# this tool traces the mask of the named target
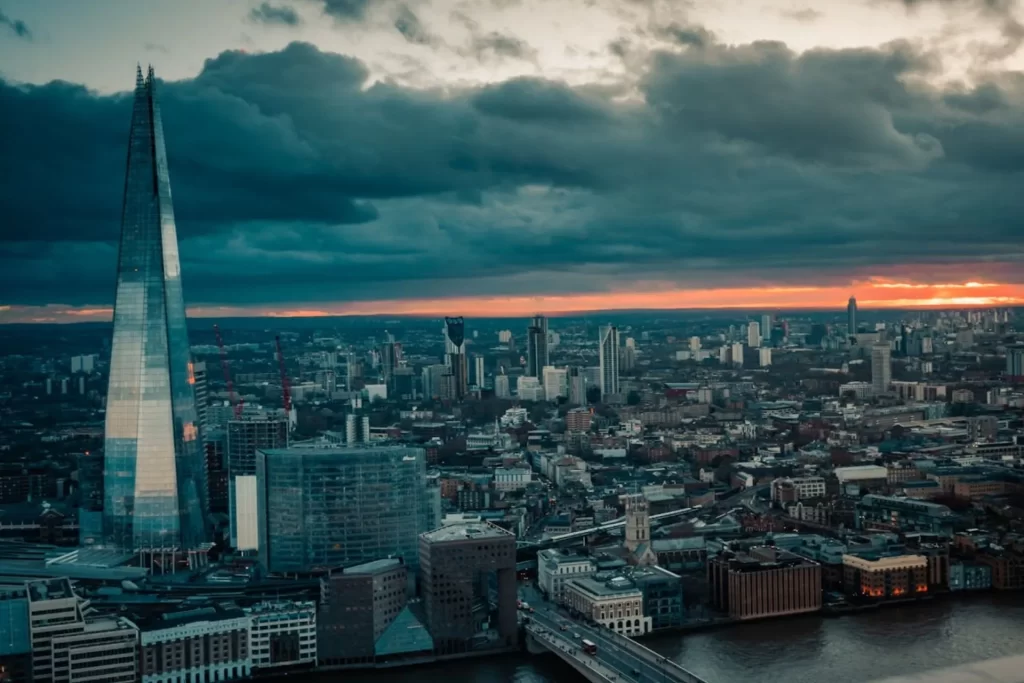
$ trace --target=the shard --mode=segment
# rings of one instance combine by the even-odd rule
[[[111,362],[106,408],[103,482],[102,545],[156,556],[182,556],[206,547],[208,539],[205,464],[195,401],[193,367],[187,335],[176,230],[160,112],[155,92],[156,80],[151,67],[146,78],[138,70],[129,140],[118,265]]]

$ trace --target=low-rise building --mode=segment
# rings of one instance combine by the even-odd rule
[[[250,617],[237,607],[217,604],[188,610],[166,612],[156,617],[138,621],[140,632],[140,671],[142,683],[165,683],[169,681],[222,681],[248,677],[251,672],[251,660],[249,646]]]
[[[950,536],[958,519],[957,515],[945,505],[919,500],[876,495],[866,495],[856,504],[856,525],[858,529],[866,530],[902,532],[924,532]]]
[[[928,559],[922,555],[901,555],[871,559],[850,555],[843,555],[844,574],[844,584],[848,594],[869,598],[897,598],[925,594],[929,591],[928,580]]]
[[[132,622],[123,618],[108,619],[89,619],[81,631],[54,637],[51,642],[53,667],[51,681],[55,683],[133,683],[138,680],[138,630]]]
[[[591,558],[555,549],[549,549],[538,552],[538,584],[551,600],[557,604],[565,604],[565,588],[568,581],[589,576],[596,572],[596,566]]]
[[[525,489],[532,481],[532,470],[524,465],[523,467],[499,467],[494,470],[494,485],[496,490],[501,491],[509,491]]]
[[[746,620],[818,611],[822,605],[822,581],[820,564],[795,554],[777,548],[761,546],[744,551],[738,551],[727,548],[707,562],[712,606],[736,619]]]
[[[784,507],[786,503],[796,502],[806,499],[823,497],[826,493],[825,478],[814,476],[812,477],[787,477],[773,480],[771,486],[771,495],[772,501]]]
[[[643,614],[643,592],[628,579],[622,576],[617,576],[604,580],[593,578],[583,578],[569,581],[566,586],[566,604],[572,610],[595,622],[626,636],[638,636],[651,632],[651,618]]]
[[[254,673],[267,673],[272,671],[311,668],[317,664],[317,651],[316,602],[266,602],[244,609],[251,619],[250,636],[251,665]]]
[[[628,575],[636,587],[640,589],[643,596],[643,614],[651,620],[651,630],[658,630],[682,626],[684,619],[684,601],[682,581],[680,576],[658,566],[632,568]]]

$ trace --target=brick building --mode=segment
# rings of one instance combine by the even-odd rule
[[[708,559],[708,573],[712,606],[734,618],[744,620],[818,611],[822,605],[821,566],[817,563],[781,549],[761,546],[742,552],[727,548],[716,557]]]

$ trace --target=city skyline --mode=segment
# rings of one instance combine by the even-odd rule
[[[533,26],[537,0],[441,2],[289,0],[206,5],[190,0],[137,17],[117,0],[103,0],[53,15],[26,1],[6,0],[2,4],[0,98],[5,126],[20,132],[0,164],[8,219],[0,230],[0,322],[103,320],[111,316],[123,139],[131,101],[118,75],[136,62],[152,62],[165,77],[162,90],[190,315],[451,314],[473,316],[498,308],[508,315],[650,308],[839,308],[853,294],[863,309],[1024,304],[1023,249],[1014,222],[1024,207],[1015,190],[1024,94],[1014,76],[1024,64],[1016,2],[860,0],[809,7],[781,0],[728,12],[702,0],[691,3],[595,1],[581,10],[568,0],[546,2],[544,28]]]

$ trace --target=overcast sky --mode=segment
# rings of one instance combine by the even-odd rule
[[[618,307],[843,306],[850,292],[866,305],[1024,303],[1024,177],[1024,14],[1014,0],[714,0],[156,0],[0,1],[0,321],[105,318],[112,302],[134,64],[153,64],[159,79],[187,302],[194,314],[440,313],[489,315]]]

